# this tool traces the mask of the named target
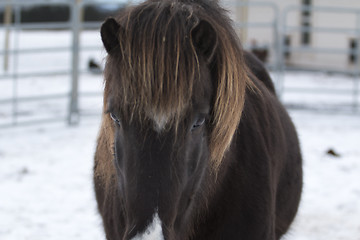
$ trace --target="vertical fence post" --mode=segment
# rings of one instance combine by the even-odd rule
[[[8,5],[5,7],[4,18],[3,20],[6,27],[4,49],[5,50],[4,55],[4,70],[5,72],[8,71],[9,63],[8,65],[9,59],[9,52],[8,54],[10,39],[10,30],[9,26],[11,25],[12,15],[12,6],[10,5]]]
[[[14,36],[14,40],[13,67],[13,90],[12,95],[13,93],[12,106],[12,125],[17,125],[18,123],[19,102],[18,99],[18,74],[19,54],[19,36],[21,28],[20,26],[21,24],[21,5],[16,5],[15,8],[15,19],[14,23],[15,27]]]
[[[360,11],[358,11],[356,17],[357,17],[356,30],[356,35],[355,40],[357,44],[356,55],[356,71],[354,75],[353,94],[353,104],[354,112],[358,112],[358,105],[359,88],[360,70],[360,45],[359,47],[360,39]]]
[[[237,0],[236,9],[236,21],[240,23],[242,26],[239,30],[238,34],[240,38],[241,43],[245,45],[248,39],[248,24],[247,26],[248,20],[248,13],[249,5],[248,0]]]
[[[274,6],[274,13],[275,13],[273,25],[274,45],[275,65],[274,69],[276,73],[275,85],[275,89],[277,96],[278,96],[280,100],[282,96],[282,92],[280,92],[280,86],[281,84],[284,80],[284,73],[282,64],[284,64],[283,60],[282,59],[283,56],[282,51],[282,47],[281,43],[282,39],[282,34],[280,31],[280,21],[281,17],[279,15],[279,9],[277,5],[275,8]]]
[[[72,41],[72,63],[71,70],[72,68],[71,79],[70,105],[69,107],[68,118],[68,125],[74,125],[78,124],[79,120],[79,102],[78,104],[79,98],[78,94],[79,76],[79,64],[80,56],[79,58],[80,50],[80,26],[81,22],[80,15],[81,4],[81,0],[77,0],[73,2],[71,9]]]
[[[284,42],[284,36],[286,35],[287,27],[286,23],[287,17],[287,13],[286,11],[281,13],[280,16],[278,20],[278,48],[277,52],[278,56],[278,63],[279,77],[277,81],[276,82],[276,91],[277,95],[280,100],[284,100],[283,99],[285,84],[285,78],[286,62],[284,58],[285,47]]]

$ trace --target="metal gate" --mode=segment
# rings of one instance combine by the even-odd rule
[[[62,1],[58,0],[53,1],[39,0],[32,1],[20,0],[9,0],[0,2],[0,7],[7,8],[12,7],[14,15],[14,23],[8,20],[0,25],[3,41],[0,34],[0,85],[3,93],[0,97],[0,127],[31,124],[44,122],[65,121],[71,124],[78,124],[81,115],[92,113],[81,111],[80,100],[90,97],[101,97],[101,92],[96,89],[90,90],[81,90],[80,85],[89,78],[97,78],[101,82],[101,75],[96,77],[90,76],[88,71],[80,64],[81,55],[90,51],[102,52],[101,41],[85,45],[81,38],[87,28],[100,28],[100,22],[84,23],[82,19],[82,9],[87,6],[114,2],[109,0],[100,2],[93,0]],[[360,10],[355,9],[316,7],[306,8],[298,6],[289,6],[281,12],[275,3],[269,2],[249,2],[231,3],[228,7],[266,8],[273,13],[273,17],[259,22],[239,22],[234,24],[237,29],[266,29],[272,32],[272,37],[270,49],[272,57],[268,67],[276,73],[275,81],[278,93],[281,97],[285,93],[293,91],[303,92],[307,94],[316,91],[316,94],[322,92],[352,95],[352,106],[356,111],[359,107],[360,45]],[[327,54],[352,55],[357,58],[357,62],[352,69],[342,69],[341,73],[353,76],[353,83],[350,89],[311,89],[289,88],[285,87],[283,75],[284,71],[293,70],[311,70],[305,67],[296,67],[287,64],[287,55],[307,52]],[[299,34],[309,32],[341,34],[354,34],[358,47],[351,50],[344,48],[327,48],[316,46],[305,46],[288,45],[283,37],[293,33]],[[302,11],[336,13],[345,13],[353,16],[356,20],[353,28],[310,26],[312,27],[290,25],[287,20],[291,14],[297,14]],[[71,15],[66,22],[22,24],[20,9],[35,5],[59,5],[68,7]],[[60,46],[51,46],[46,38],[36,47],[26,47],[20,39],[28,33],[48,29],[65,32],[67,36],[64,44]],[[41,66],[37,70],[29,69],[19,71],[19,67],[25,59],[36,67],[36,63],[28,56],[45,54],[52,55],[61,54],[68,64],[65,68],[57,67],[56,61],[45,66]],[[57,81],[59,91],[35,93],[30,91],[33,78],[43,78],[47,82]],[[33,102],[42,103],[31,110],[35,112],[43,111],[46,113],[34,115],[29,110]],[[59,108],[51,108],[52,114],[46,114],[47,107],[53,101]],[[317,71],[340,72],[330,67],[313,69]],[[97,101],[97,113],[101,108],[101,101]],[[28,88],[24,95],[22,88]],[[48,69],[50,65],[56,68]]]
[[[331,74],[342,74],[352,76],[352,85],[347,88],[338,89],[326,86],[317,89],[303,88],[288,88],[284,86],[284,79],[282,78],[278,85],[279,95],[289,92],[300,92],[304,94],[321,94],[348,95],[352,96],[351,104],[354,111],[358,111],[359,101],[360,53],[360,9],[325,7],[311,7],[289,6],[283,10],[279,30],[280,48],[280,62],[279,66],[281,71],[319,71]],[[334,18],[339,17],[339,14],[344,14],[351,19],[352,25],[348,26],[342,24],[342,19],[339,18],[339,22],[338,26],[327,26],[326,22],[316,23],[312,26],[300,25],[293,25],[289,24],[289,17],[293,14],[298,14],[302,12],[308,15],[316,15],[318,20],[322,14],[326,14],[330,17]],[[341,56],[343,60],[350,56],[357,60],[353,64],[345,65],[340,67],[331,65],[325,62],[322,66],[318,66],[309,59],[306,66],[296,62],[297,57],[298,58],[305,54],[315,54],[318,56],[323,55],[326,61],[327,56],[333,55],[337,58]],[[357,47],[352,49],[346,44],[341,44],[341,46],[322,46],[321,42],[321,38],[323,39],[328,36],[338,37],[340,36],[344,38],[349,36],[353,36]],[[305,33],[308,36],[317,35],[319,40],[315,43],[304,45],[300,43],[291,44],[283,39],[292,34],[299,39],[300,35]],[[286,58],[290,55],[295,55],[294,62],[288,63]]]
[[[80,65],[81,54],[92,51],[101,52],[102,48],[101,41],[88,44],[80,39],[86,29],[99,29],[102,22],[82,22],[82,10],[87,6],[103,4],[114,4],[114,1],[94,1],[90,0],[64,1],[58,0],[54,1],[38,0],[32,1],[18,0],[0,2],[0,7],[6,9],[5,20],[0,26],[0,50],[0,87],[3,93],[0,97],[0,128],[12,126],[48,122],[56,122],[65,121],[71,124],[78,124],[80,117],[80,109],[79,102],[82,98],[101,97],[102,93],[98,90],[78,89],[82,77],[86,77],[90,74],[87,68]],[[32,6],[63,6],[69,9],[69,19],[63,22],[43,23],[21,23],[21,9]],[[49,91],[35,92],[31,90],[35,78],[47,84],[57,84],[58,91]],[[44,34],[43,42],[34,44],[30,47],[26,46],[26,41],[31,41],[31,34],[41,31],[51,32],[51,34]],[[58,45],[49,44],[58,35],[64,39],[64,44]],[[43,64],[43,66],[36,66],[36,59],[41,59],[43,55],[49,58],[37,64]],[[18,69],[25,63],[33,68]],[[9,16],[9,12],[13,13],[13,23]],[[100,83],[102,78],[100,74],[96,77]],[[101,109],[100,103],[97,112]],[[52,104],[51,108],[45,107]],[[99,30],[93,33],[99,34]],[[32,59],[33,55],[37,57]]]

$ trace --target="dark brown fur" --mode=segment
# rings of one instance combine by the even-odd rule
[[[163,233],[166,239],[217,239],[272,240],[279,239],[288,229],[297,211],[302,187],[301,157],[295,128],[285,110],[276,98],[273,84],[268,74],[259,61],[246,52],[245,56],[225,11],[219,7],[216,1],[166,1],[149,1],[125,11],[117,20],[109,19],[102,28],[102,38],[108,54],[105,72],[104,114],[97,145],[94,174],[97,201],[108,239],[130,239],[145,230],[156,208],[163,224]],[[151,123],[153,115],[167,116],[169,120],[162,132],[153,131]],[[198,113],[206,113],[207,105],[210,109],[203,127],[192,128],[193,121],[199,120]],[[119,116],[118,124],[112,121],[108,113]]]

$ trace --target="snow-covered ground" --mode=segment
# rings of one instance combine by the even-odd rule
[[[104,239],[100,218],[97,212],[92,185],[92,161],[102,105],[100,96],[81,98],[80,105],[82,114],[92,113],[96,115],[82,117],[79,126],[68,127],[64,121],[30,126],[21,126],[14,128],[0,129],[0,240],[43,240],[64,239],[91,240]],[[289,240],[360,240],[360,113],[353,113],[351,106],[353,96],[349,94],[344,95],[316,93],[297,93],[288,91],[283,96],[284,102],[290,107],[289,111],[297,128],[301,142],[304,161],[304,190],[299,213],[292,228],[284,239]],[[332,76],[324,74],[296,73],[285,73],[285,88],[301,87],[342,89],[351,89],[353,79],[345,76]],[[18,95],[23,96],[54,94],[67,94],[69,90],[69,77],[60,76],[48,78],[32,78],[18,82]],[[55,99],[50,101],[23,103],[19,106],[20,118],[27,120],[50,116],[62,118],[66,117],[67,99]],[[54,56],[50,54],[51,62],[42,54],[29,56],[27,60],[21,59],[19,69],[25,72],[52,68],[59,69],[68,67],[69,59],[60,53],[58,60],[53,60]],[[39,33],[27,32],[22,37],[21,44],[31,47],[41,39],[48,39],[47,44],[63,44],[69,36],[63,32]],[[81,77],[80,92],[86,93],[94,91],[101,92],[102,86],[101,76],[86,74]],[[0,99],[12,96],[13,82],[0,80]],[[86,68],[86,61],[92,56],[101,63],[104,52],[87,52],[82,55],[81,67]],[[9,105],[0,104],[0,124],[9,120],[11,116],[11,109]],[[99,43],[98,33],[85,32],[82,36],[82,41],[86,43]],[[338,158],[326,153],[330,149],[339,154]]]
[[[304,240],[323,240],[327,239],[338,240],[360,240],[360,115],[329,113],[323,113],[304,111],[289,111],[292,117],[298,130],[301,142],[304,161],[304,188],[302,200],[298,216],[292,229],[285,239]],[[341,156],[335,157],[326,153],[330,148]]]

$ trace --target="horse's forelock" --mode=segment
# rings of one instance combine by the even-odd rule
[[[233,136],[239,123],[245,96],[245,88],[250,82],[247,76],[243,61],[241,46],[231,26],[231,22],[222,9],[213,1],[205,6],[199,7],[199,4],[191,1],[154,1],[145,3],[133,8],[124,14],[119,20],[126,34],[120,37],[120,51],[118,55],[109,56],[105,73],[106,84],[105,95],[113,94],[125,118],[131,119],[135,118],[143,120],[154,115],[158,116],[158,123],[163,124],[161,116],[167,116],[167,124],[178,124],[191,103],[194,87],[200,75],[199,57],[191,40],[190,32],[200,19],[208,21],[214,29],[218,36],[218,45],[214,55],[211,72],[214,74],[215,88],[212,117],[212,131],[210,137],[210,149],[214,169],[217,170],[221,164],[224,154],[229,147]]]
[[[107,80],[119,91],[116,97],[122,110],[126,109],[123,115],[128,118],[136,117],[142,120],[152,114],[171,116],[171,121],[177,122],[182,116],[191,101],[192,88],[199,72],[199,66],[195,50],[191,45],[188,34],[194,19],[188,11],[177,4],[168,4],[155,2],[141,5],[132,9],[119,20],[125,29],[125,36],[120,36],[120,52],[118,61],[112,59],[108,60],[106,75]],[[118,74],[114,74],[117,70]]]

